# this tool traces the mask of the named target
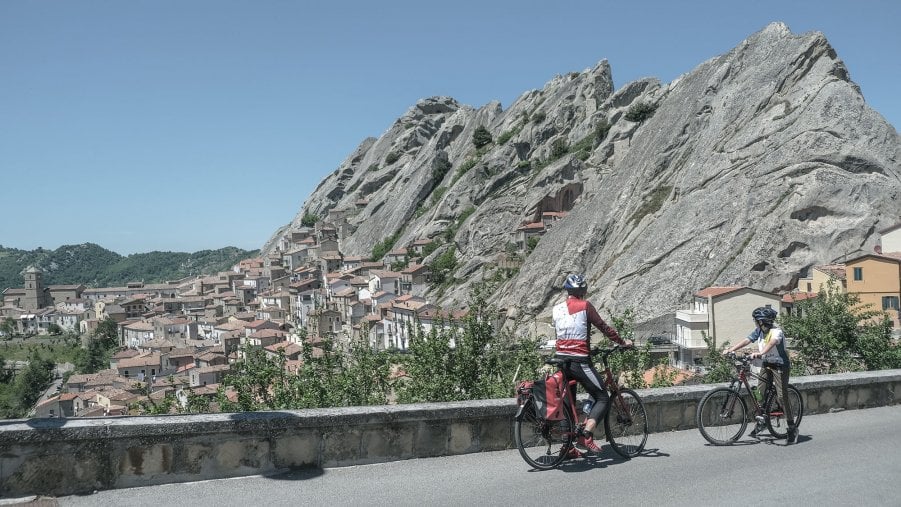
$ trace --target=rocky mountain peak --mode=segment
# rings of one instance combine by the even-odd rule
[[[398,246],[429,237],[443,244],[426,262],[451,249],[457,260],[451,283],[425,294],[439,304],[461,303],[474,283],[490,279],[495,283],[494,302],[506,310],[511,326],[547,317],[566,272],[585,272],[591,283],[591,299],[611,312],[633,309],[641,321],[651,321],[682,306],[694,292],[710,285],[741,284],[764,290],[789,289],[801,270],[874,246],[877,229],[897,222],[901,209],[897,196],[901,188],[898,132],[870,107],[822,33],[793,34],[783,23],[772,23],[724,55],[712,58],[666,85],[644,78],[614,90],[609,63],[604,59],[591,69],[555,76],[541,89],[524,92],[505,110],[496,102],[474,109],[445,96],[420,100],[376,140],[367,140],[314,191],[295,220],[275,236],[297,227],[304,212],[326,217],[331,210],[352,209],[339,244],[344,255],[368,255],[375,244],[393,235]],[[491,142],[477,147],[473,134],[482,127],[491,134]],[[530,241],[528,224],[544,232]]]

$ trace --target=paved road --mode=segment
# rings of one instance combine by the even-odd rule
[[[566,462],[560,469],[546,472],[531,472],[516,450],[291,473],[277,477],[254,477],[97,492],[92,495],[58,498],[62,506],[158,506],[179,505],[201,506],[354,505],[427,506],[438,505],[574,505],[586,503],[605,505],[818,505],[901,505],[901,405],[804,417],[798,444],[785,447],[781,441],[747,439],[731,447],[710,447],[695,430],[650,435],[646,455],[624,462],[607,448],[598,459]],[[755,486],[766,481],[776,486]]]

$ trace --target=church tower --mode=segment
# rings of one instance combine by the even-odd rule
[[[25,294],[20,303],[21,308],[27,310],[34,310],[50,306],[49,298],[44,289],[42,279],[42,272],[33,266],[29,266],[24,275],[25,286],[24,287]]]

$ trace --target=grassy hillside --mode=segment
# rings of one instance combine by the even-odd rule
[[[120,286],[132,281],[142,281],[146,283],[157,283],[200,274],[209,274],[229,269],[240,260],[258,255],[259,251],[248,251],[232,247],[188,253],[180,252],[152,252],[122,256],[90,242],[79,245],[64,245],[55,250],[38,249],[31,251],[0,247],[0,291],[8,287],[20,287],[24,284],[22,274],[28,266],[34,265],[43,271],[43,277],[45,285],[81,283],[91,287]]]

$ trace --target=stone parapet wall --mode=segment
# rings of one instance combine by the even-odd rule
[[[330,467],[506,449],[513,447],[512,420],[516,407],[512,398],[464,402],[216,414],[76,419],[37,419],[0,422],[0,497],[16,497],[33,494],[64,495],[98,490],[272,473],[300,467]],[[803,377],[792,380],[805,397],[805,414],[892,405],[901,386],[901,370],[885,371]],[[695,428],[694,417],[699,399],[714,386],[704,385],[643,390],[638,391],[645,404],[652,432]]]

